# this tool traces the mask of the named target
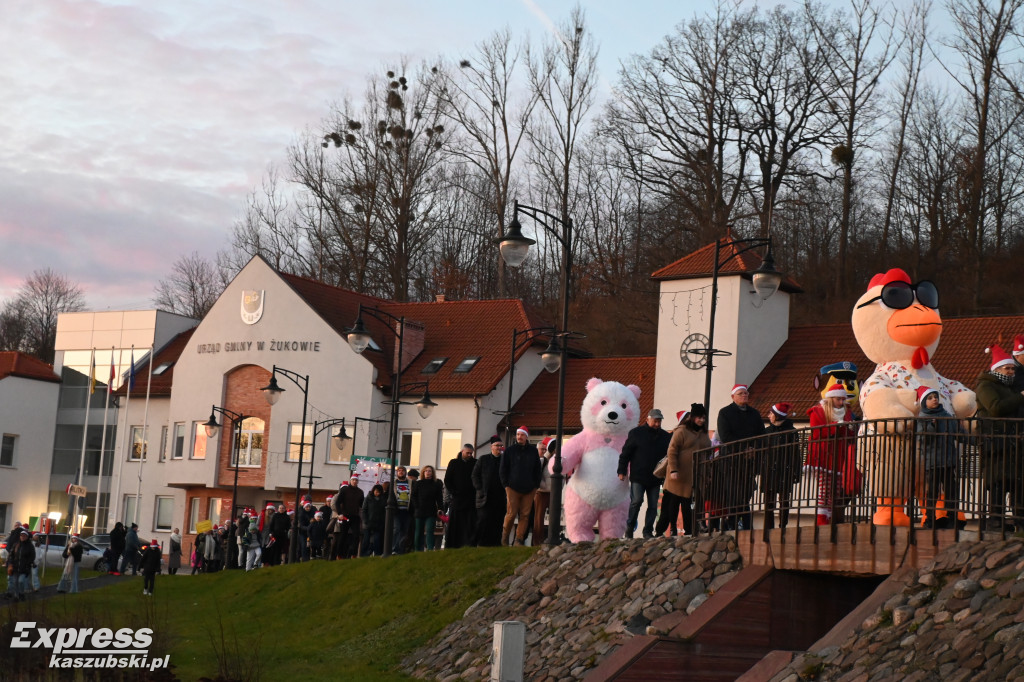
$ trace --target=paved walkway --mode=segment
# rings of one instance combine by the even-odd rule
[[[112,575],[108,574],[79,580],[79,592],[104,587],[124,580],[137,581],[141,596],[142,580],[141,574],[134,576]],[[58,593],[56,584],[41,587],[39,591],[27,594],[27,601],[63,596],[72,597],[74,595]],[[0,604],[9,602],[10,600],[5,591],[0,596]],[[167,574],[161,574],[165,579]],[[187,574],[178,573],[178,576]]]

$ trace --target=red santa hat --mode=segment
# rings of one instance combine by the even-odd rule
[[[789,414],[792,409],[792,405],[787,402],[780,402],[771,406],[771,411],[780,417],[785,417]]]
[[[516,433],[517,435],[521,433],[525,435],[528,439],[530,435],[527,427],[525,426],[521,426],[517,428]]]
[[[841,384],[837,383],[832,386],[824,395],[825,398],[833,398],[840,397],[844,398],[849,397],[845,387]]]
[[[997,344],[992,344],[991,347],[985,349],[985,353],[991,353],[992,357],[992,362],[989,369],[994,371],[998,367],[1009,365],[1014,365],[1016,361]]]
[[[938,396],[938,389],[926,386],[922,386],[918,388],[917,393],[918,403],[924,404],[926,398],[928,394],[932,393],[936,393]]]
[[[154,538],[151,542],[151,546],[155,548],[159,548],[159,542],[158,540]]]
[[[676,412],[677,422],[682,422],[682,421],[686,416],[689,412],[688,410],[684,410]]]
[[[1020,334],[1015,336],[1013,346],[1012,354],[1016,356],[1024,354],[1024,334]]]
[[[731,390],[730,395],[734,395],[738,392],[742,390],[743,391],[749,391],[748,385],[742,384],[735,384]]]
[[[272,503],[268,503],[266,507],[266,510],[274,510],[275,508],[273,504]]]

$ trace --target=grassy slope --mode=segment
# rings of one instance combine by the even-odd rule
[[[481,597],[492,593],[496,584],[532,554],[532,548],[492,548],[432,552],[395,557],[312,563],[259,570],[248,574],[236,571],[202,576],[158,576],[154,598],[141,596],[141,578],[127,578],[111,587],[35,603],[32,616],[59,625],[86,624],[98,627],[151,626],[159,637],[169,638],[171,661],[182,680],[217,674],[218,659],[213,650],[225,641],[232,658],[240,648],[246,661],[258,656],[261,680],[294,679],[398,680],[407,678],[396,672],[398,662],[449,623],[460,618],[467,607]]]

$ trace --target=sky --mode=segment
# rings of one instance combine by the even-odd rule
[[[243,213],[247,195],[260,184],[270,165],[283,163],[287,149],[307,128],[317,132],[332,103],[362,92],[369,74],[407,57],[411,62],[464,56],[478,42],[504,26],[536,43],[571,12],[573,0],[375,0],[356,3],[312,0],[5,0],[0,31],[0,302],[9,298],[31,272],[49,267],[82,286],[89,310],[152,308],[153,289],[178,257],[197,251],[211,258],[229,245],[231,226]],[[651,50],[673,26],[709,3],[692,0],[589,0],[583,4],[600,51],[602,86],[607,93],[622,59]]]

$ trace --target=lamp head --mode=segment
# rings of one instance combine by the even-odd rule
[[[513,219],[508,228],[507,232],[501,237],[494,240],[499,246],[500,253],[505,263],[511,267],[518,267],[524,262],[528,255],[530,246],[537,242],[535,240],[525,237],[522,233],[522,229],[516,213],[514,212]]]
[[[272,406],[278,401],[284,389],[279,386],[276,380],[276,375],[272,375],[271,379],[269,384],[261,389],[268,404]]]
[[[561,367],[561,351],[558,344],[554,338],[553,338],[546,349],[541,354],[542,363],[545,370],[549,373],[554,373]]]
[[[347,433],[344,422],[343,421],[337,433],[333,437],[335,441],[336,446],[340,449],[344,448],[345,441],[351,440],[351,437]]]
[[[216,437],[220,429],[220,424],[216,421],[215,412],[211,411],[209,419],[204,425],[206,434],[208,438],[212,438]]]
[[[771,243],[769,240],[767,252],[760,266],[752,275],[752,283],[755,290],[762,300],[766,300],[776,293],[781,284],[783,276],[782,273],[776,270],[771,250]]]
[[[423,396],[416,404],[418,412],[421,418],[426,419],[430,416],[433,410],[438,405],[431,400],[429,393],[429,387],[426,387]]]
[[[371,337],[364,324],[360,314],[354,325],[347,332],[347,340],[352,350],[358,354],[362,354],[368,346],[371,340]]]

